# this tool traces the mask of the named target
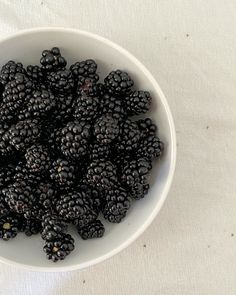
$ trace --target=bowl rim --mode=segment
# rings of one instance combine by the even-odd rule
[[[114,42],[97,34],[82,30],[64,27],[37,27],[28,29],[20,30],[5,37],[0,38],[0,44],[11,39],[22,36],[35,33],[52,31],[53,32],[65,32],[75,33],[80,35],[84,35],[103,43],[117,50],[128,57],[129,59],[139,67],[148,78],[156,90],[165,110],[170,128],[170,139],[171,159],[170,168],[167,179],[158,203],[156,205],[151,214],[138,230],[128,239],[117,247],[105,254],[99,257],[82,263],[69,266],[47,267],[36,266],[20,263],[0,256],[0,262],[13,266],[31,271],[50,272],[60,272],[78,270],[84,269],[90,266],[97,264],[110,258],[123,250],[136,240],[150,225],[159,212],[165,201],[173,179],[176,163],[176,155],[177,151],[176,142],[176,135],[174,121],[168,104],[165,96],[159,85],[148,69],[130,52]]]

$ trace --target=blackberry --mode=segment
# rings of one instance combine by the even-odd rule
[[[89,157],[92,161],[94,160],[105,159],[109,159],[111,154],[111,151],[109,145],[105,145],[95,142],[94,142],[90,144],[89,153]]]
[[[99,101],[97,97],[92,97],[85,95],[81,95],[83,96],[78,97],[74,105],[74,118],[79,121],[84,121],[91,122],[95,120],[93,119],[96,119],[98,115]]]
[[[90,208],[92,208],[92,210],[98,214],[101,210],[102,207],[105,200],[105,193],[101,190],[96,187],[90,185],[86,179],[82,179],[78,186],[77,190],[82,191],[86,194],[88,201],[89,199],[90,204]],[[91,218],[91,220],[94,220],[94,218]]]
[[[125,109],[124,105],[121,99],[120,98],[110,94],[106,93],[101,99],[100,102],[100,113],[103,114],[111,114],[114,118],[119,120],[120,121],[127,117],[127,113]]]
[[[125,163],[125,164],[122,170],[121,176],[121,180],[124,185],[128,187],[132,187],[133,186],[137,183],[139,183],[145,180],[146,180],[147,175],[151,169],[152,167],[151,163],[147,159],[141,158],[140,158]]]
[[[0,195],[0,218],[4,217],[5,216],[10,214],[10,209],[6,202],[5,203],[5,198],[3,194],[1,192]]]
[[[88,149],[90,136],[90,125],[87,123],[83,121],[82,122],[74,121],[75,122],[70,122],[62,129],[61,134],[61,152],[68,158],[77,159],[83,157],[88,153]]]
[[[109,73],[107,77],[104,79],[104,83],[107,88],[108,89],[112,91],[112,93],[119,94],[125,94],[129,92],[134,84],[133,80],[130,77],[126,72],[120,70],[116,70]]]
[[[19,231],[21,226],[19,218],[15,217],[17,216],[7,215],[9,216],[5,216],[0,219],[0,238],[6,241],[12,238],[16,237]]]
[[[44,146],[37,144],[32,146],[26,150],[25,156],[26,162],[26,166],[30,172],[38,172],[42,173],[47,171],[49,169],[50,163],[50,158],[49,154],[47,150]]]
[[[45,77],[43,72],[41,68],[42,67],[40,67],[36,65],[28,65],[26,69],[26,74],[30,79],[38,84],[39,82],[40,84],[44,82]]]
[[[149,136],[145,138],[140,142],[138,150],[136,152],[138,157],[141,157],[146,158],[150,160],[152,160],[161,156],[162,153],[164,148],[164,145],[157,136],[149,135],[151,136]]]
[[[43,131],[41,135],[41,141],[44,145],[48,147],[48,151],[50,155],[52,158],[56,158],[60,156],[60,148],[61,132],[61,128],[55,128],[53,124],[53,126],[49,125],[45,122],[46,126],[46,128],[41,131]]]
[[[26,163],[21,161],[16,165],[15,170],[15,175],[13,176],[13,180],[16,182],[25,182],[31,187],[35,187],[42,179],[42,175],[40,174],[31,173],[26,167],[25,164]]]
[[[7,186],[8,186],[8,184],[12,181],[14,173],[15,173],[15,166],[12,164],[7,164],[9,165],[5,165],[1,167],[0,168],[0,190]]]
[[[145,113],[149,110],[151,103],[152,99],[149,92],[147,91],[134,91],[129,94],[129,95],[125,97],[125,101],[128,113],[128,115],[132,116],[133,115],[137,115]]]
[[[49,183],[41,182],[38,186],[35,192],[35,195],[38,202],[40,204],[46,209],[50,209],[52,207],[53,203],[53,202],[56,198],[57,192],[53,186],[53,185]]]
[[[4,122],[0,122],[0,154],[3,156],[12,156],[15,152],[14,146],[10,145],[9,140],[7,136],[7,131],[9,130],[9,126],[8,124]]]
[[[129,188],[129,193],[130,197],[136,200],[142,199],[147,194],[149,189],[149,185],[146,180],[144,180],[140,182],[136,182],[133,186]]]
[[[45,210],[41,205],[36,203],[36,200],[34,200],[34,202],[31,207],[29,207],[25,210],[24,214],[24,218],[28,220],[34,219],[35,220],[41,220],[45,212]]]
[[[82,191],[73,191],[75,192],[70,192],[64,195],[63,195],[57,200],[56,205],[56,209],[59,215],[64,219],[70,221],[79,218],[84,215],[89,208],[89,202],[86,197],[85,193]]]
[[[4,86],[0,81],[0,101],[2,101],[2,94],[4,90]]]
[[[127,212],[130,207],[130,200],[127,193],[124,189],[120,188],[115,188],[115,189],[108,191],[107,190],[106,199],[107,201],[102,211],[105,219],[106,219],[110,222],[115,223],[120,223],[124,217],[125,217]]]
[[[66,222],[61,219],[60,217],[55,214],[52,214],[49,212],[45,214],[42,219],[42,231],[41,235],[44,240],[49,241],[50,241],[61,236],[65,233],[66,233],[67,229],[68,226]]]
[[[67,121],[72,117],[72,113],[74,112],[74,99],[72,95],[70,94],[57,94],[55,98],[55,107],[50,115],[51,115],[51,122],[55,123],[53,124],[55,125],[62,124]]]
[[[73,251],[74,247],[74,239],[68,234],[64,234],[58,238],[56,238],[52,241],[47,241],[43,249],[46,254],[47,259],[54,261],[52,262],[56,262],[59,260],[64,260],[66,256],[70,254]]]
[[[114,119],[110,114],[108,114],[101,117],[95,122],[94,127],[94,135],[98,143],[105,144],[105,145],[110,144],[118,137],[119,133],[119,127],[118,120]]]
[[[31,187],[27,185],[27,183],[23,181],[19,182],[15,182],[9,185],[8,187],[3,189],[3,193],[5,196],[5,200],[8,205],[12,211],[16,212],[21,214],[22,213],[26,212],[32,205],[34,200],[34,196],[33,196]]]
[[[30,117],[37,117],[42,118],[48,115],[48,113],[54,109],[56,102],[53,94],[46,90],[43,89],[34,91],[30,97],[27,102],[26,110],[30,115]],[[19,119],[25,119],[23,118],[19,116]]]
[[[71,71],[75,79],[76,79],[80,76],[87,77],[93,77],[96,73],[97,69],[97,65],[95,61],[91,59],[90,59],[83,61],[79,62],[75,62],[77,63],[71,65],[70,68]]]
[[[98,83],[98,79],[99,79],[98,75],[94,74],[96,75],[93,77],[85,77],[81,76],[78,78],[76,90],[78,96],[86,95],[90,97],[102,97],[102,96],[104,93],[104,86],[102,83]]]
[[[40,62],[44,71],[49,72],[64,69],[66,66],[67,62],[63,56],[62,58],[59,48],[55,47],[54,47],[50,50],[45,50],[42,52],[42,56],[40,60]]]
[[[8,122],[14,121],[14,120],[23,106],[26,99],[32,92],[33,88],[33,83],[25,76],[23,74],[17,73],[14,78],[15,79],[6,84],[5,89],[3,93],[3,98],[2,102],[0,106],[0,117],[1,121],[10,121]]]
[[[7,134],[7,140],[8,138],[10,144],[16,148],[18,150],[24,150],[32,144],[37,141],[37,140],[40,136],[41,131],[37,120],[31,120],[26,120],[20,121],[14,125],[12,125]]]
[[[121,122],[120,127],[120,135],[119,135],[117,147],[116,147],[118,152],[123,153],[129,153],[134,150],[137,149],[140,141],[141,135],[141,133],[136,122],[131,121],[130,119],[126,119],[125,121]]]
[[[67,70],[59,70],[61,71],[53,72],[49,73],[47,76],[47,80],[50,88],[53,92],[57,93],[61,93],[63,94],[72,92],[74,86],[74,82],[73,77],[71,72]]]
[[[150,118],[145,118],[137,121],[138,126],[140,131],[141,131],[141,137],[145,137],[153,135],[153,136],[157,133],[158,129],[157,127]]]
[[[25,219],[23,222],[23,224],[21,230],[22,231],[24,232],[26,236],[30,236],[40,233],[42,229],[41,222],[39,220],[31,219]]]
[[[116,167],[109,161],[104,160],[100,159],[101,160],[96,160],[90,163],[88,167],[87,173],[86,178],[87,176],[88,183],[99,188],[103,189],[108,190],[117,183]]]
[[[85,227],[81,228],[77,228],[78,230],[78,232],[82,239],[86,240],[88,239],[97,238],[101,238],[104,234],[105,230],[104,226],[100,220],[97,220],[90,223]]]
[[[63,188],[71,186],[75,180],[75,166],[67,161],[59,158],[52,163],[52,166],[50,170],[50,176],[53,181],[60,187]]]
[[[5,85],[9,82],[13,80],[18,72],[19,73],[25,74],[25,70],[23,67],[22,63],[15,63],[14,61],[10,60],[2,67],[0,74],[0,84],[1,82],[4,86]]]

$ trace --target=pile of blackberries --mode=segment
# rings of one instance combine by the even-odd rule
[[[103,223],[98,219],[99,215],[110,222],[119,223],[125,217],[133,199],[137,200],[143,198],[149,190],[148,177],[154,159],[160,157],[164,147],[157,135],[157,128],[150,118],[139,118],[133,116],[144,114],[149,110],[152,100],[149,91],[133,90],[134,82],[126,72],[119,70],[110,72],[103,83],[99,82],[96,62],[90,59],[78,62],[67,68],[67,62],[57,47],[50,50],[43,50],[39,65],[30,65],[25,68],[20,62],[9,61],[1,68],[0,76],[0,238],[7,240],[14,237],[22,230],[28,236],[39,233],[45,241],[44,249],[48,259],[55,261],[64,259],[74,248],[74,240],[68,232],[68,224],[73,223],[82,239],[98,238],[103,236],[105,229]]]

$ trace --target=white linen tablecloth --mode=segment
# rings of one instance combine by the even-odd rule
[[[144,234],[133,244],[121,253],[105,262],[85,270],[66,273],[44,273],[30,272],[1,264],[0,271],[0,295],[56,295],[91,294],[134,295],[236,295],[236,142],[236,0],[110,0],[84,1],[86,0],[0,0],[0,38],[21,29],[42,26],[63,26],[77,28],[97,33],[113,40],[128,49],[150,69],[161,86],[169,102],[176,123],[178,146],[178,159],[174,181],[165,205],[156,219]]]

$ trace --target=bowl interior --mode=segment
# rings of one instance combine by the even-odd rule
[[[76,249],[69,255],[65,261],[55,264],[45,259],[44,254],[42,249],[43,243],[39,236],[28,238],[21,233],[14,239],[8,242],[0,241],[0,250],[1,260],[6,262],[19,264],[35,269],[47,271],[56,271],[82,268],[100,261],[113,255],[125,247],[141,233],[153,219],[161,206],[166,196],[171,180],[173,174],[175,158],[175,141],[173,124],[169,109],[161,90],[147,70],[134,58],[124,50],[109,41],[94,35],[78,31],[58,29],[53,29],[35,30],[18,34],[0,42],[0,66],[11,59],[22,62],[24,65],[33,64],[38,64],[43,49],[47,49],[57,45],[70,64],[79,60],[91,58],[95,59],[98,64],[98,71],[102,79],[110,70],[119,68],[128,71],[135,82],[136,88],[149,90],[153,98],[153,103],[152,110],[148,115],[158,124],[160,137],[165,142],[165,153],[161,160],[157,162],[152,171],[150,192],[145,199],[133,203],[132,208],[123,222],[116,225],[105,223],[106,231],[103,238],[86,241],[81,240],[74,231],[73,235],[76,241]]]

